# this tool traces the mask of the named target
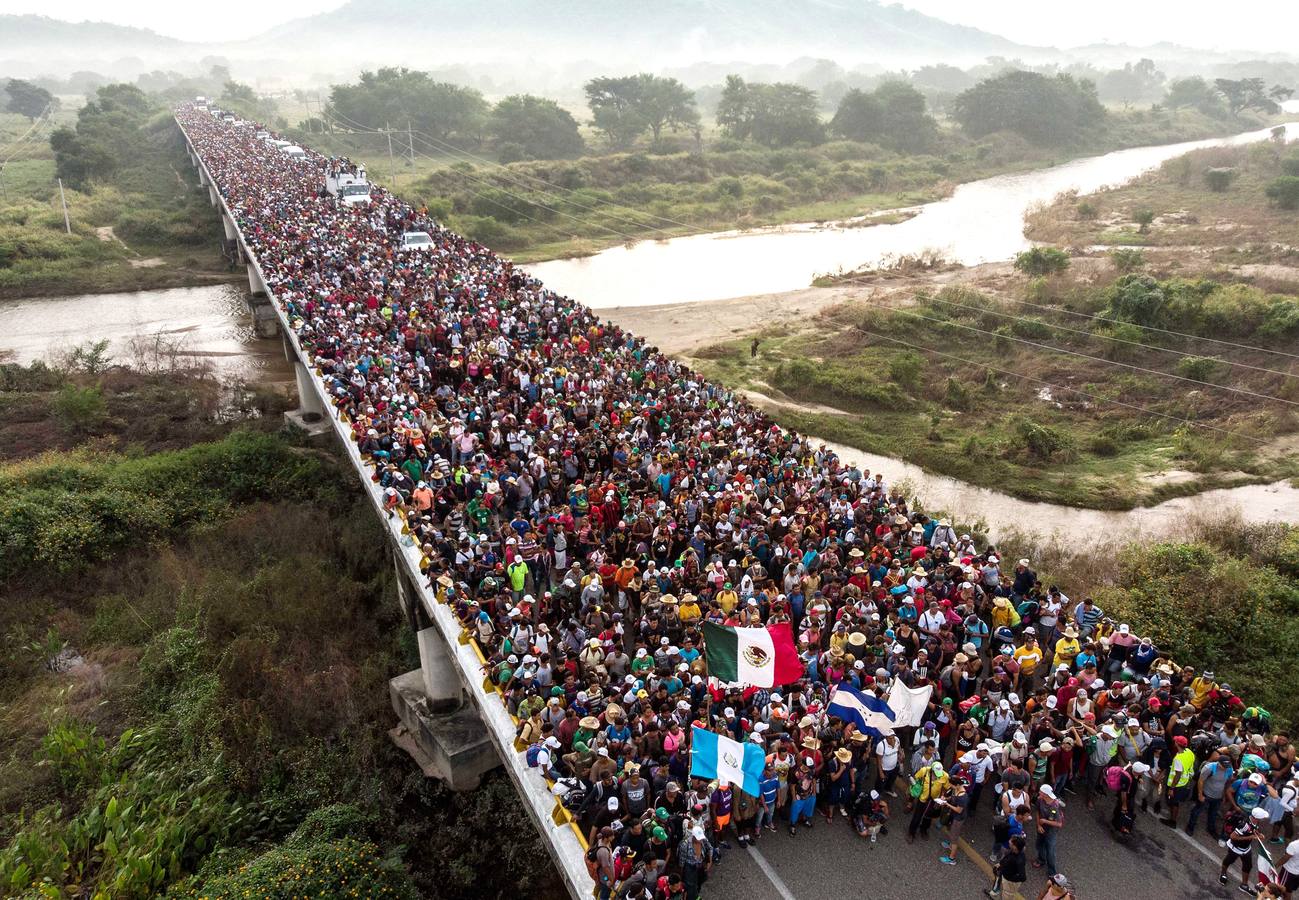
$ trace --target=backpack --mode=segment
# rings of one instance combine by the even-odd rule
[[[1113,792],[1119,792],[1123,786],[1123,782],[1124,768],[1119,765],[1113,765],[1105,770],[1105,782],[1108,789]]]
[[[528,747],[526,753],[526,761],[528,766],[534,768],[538,766],[538,760],[539,754],[544,746],[542,742],[537,742]]]
[[[600,872],[600,867],[597,854],[600,846],[596,845],[589,848],[586,853],[584,858],[589,876],[594,880],[598,880]]]

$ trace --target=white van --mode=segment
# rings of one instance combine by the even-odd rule
[[[404,251],[422,251],[432,248],[433,244],[433,240],[428,232],[421,231],[403,232],[400,245],[399,250]]]

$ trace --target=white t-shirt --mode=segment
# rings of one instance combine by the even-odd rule
[[[900,742],[896,745],[891,747],[886,741],[881,741],[877,746],[876,751],[880,759],[880,765],[883,771],[891,771],[897,768],[901,746]]]
[[[1286,847],[1287,859],[1283,867],[1284,871],[1291,874],[1299,875],[1299,839],[1295,839]]]

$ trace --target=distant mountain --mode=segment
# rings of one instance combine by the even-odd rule
[[[89,56],[95,58],[134,55],[174,54],[186,46],[185,42],[158,34],[150,30],[101,22],[69,22],[36,15],[0,15],[0,59],[53,59],[62,60]]]
[[[951,24],[906,8],[865,0],[565,0],[367,0],[352,0],[338,9],[280,25],[250,43],[281,54],[288,47],[344,53],[351,58],[428,65],[438,61],[466,62],[486,58],[554,57],[625,62],[630,66],[707,58],[788,59],[803,55],[854,62],[981,60],[990,55],[1036,55],[1032,49],[973,27]]]

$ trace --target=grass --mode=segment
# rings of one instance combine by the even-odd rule
[[[1207,148],[1168,160],[1161,167],[1128,184],[1083,197],[1068,194],[1028,216],[1027,237],[1074,248],[1101,245],[1141,246],[1166,250],[1205,250],[1213,260],[1224,262],[1295,262],[1299,257],[1299,214],[1270,205],[1264,193],[1268,183],[1282,174],[1283,159],[1299,155],[1299,143],[1283,144],[1274,140],[1244,146]],[[1230,169],[1232,181],[1224,191],[1213,191],[1208,183],[1210,169]],[[1134,220],[1139,210],[1153,211],[1155,219],[1144,233]]]
[[[934,297],[921,296],[888,308],[853,302],[824,312],[801,329],[763,332],[759,357],[749,357],[750,334],[696,352],[696,363],[707,376],[787,401],[771,413],[779,422],[813,435],[875,453],[899,457],[930,470],[1027,499],[1104,509],[1127,509],[1215,487],[1274,480],[1299,475],[1296,459],[1261,448],[1250,436],[1265,440],[1299,431],[1299,415],[1282,403],[1266,403],[1116,367],[1103,359],[1118,346],[1097,335],[1068,333],[1053,326],[1078,327],[1078,319],[1044,310],[1019,323],[997,313],[1025,317],[1024,309],[967,288],[951,287]],[[1214,366],[1214,378],[1241,388],[1293,398],[1292,381]],[[1075,309],[1104,289],[1065,275],[1052,289],[1075,296]],[[1007,339],[1022,333],[1040,342],[1103,358],[1097,361],[1046,353]],[[1180,356],[1137,349],[1141,366],[1172,373]],[[951,352],[972,364],[908,350],[887,337]],[[1056,389],[1049,400],[1040,396],[1041,384],[997,372],[1015,372],[1092,396]],[[960,325],[1001,332],[1009,337],[977,335]],[[1184,418],[1234,435],[1180,424]],[[1249,354],[1222,358],[1250,362]],[[1242,287],[1223,290],[1230,298]]]
[[[218,216],[211,209],[205,192],[200,189],[173,126],[151,133],[148,151],[108,181],[88,191],[65,190],[72,233],[66,234],[53,158],[47,145],[34,146],[29,157],[10,162],[4,173],[5,192],[0,197],[0,299],[135,290],[198,285],[234,280],[221,251],[222,233]]]
[[[659,148],[639,147],[630,152],[595,154],[567,161],[513,163],[503,168],[490,163],[490,151],[475,149],[469,153],[431,153],[417,142],[414,162],[401,153],[405,135],[394,134],[393,157],[390,162],[386,135],[293,133],[316,149],[348,155],[365,164],[371,177],[428,208],[448,226],[522,262],[583,255],[636,240],[657,240],[691,233],[807,222],[831,222],[942,199],[963,181],[1054,164],[1073,157],[1125,147],[1198,138],[1242,129],[1246,125],[1216,121],[1196,112],[1113,112],[1106,126],[1090,133],[1085,141],[1070,147],[1037,147],[1014,135],[996,135],[974,142],[952,129],[942,129],[939,145],[929,154],[899,155],[872,145],[837,140],[820,146],[773,149],[718,138],[705,141],[701,150],[691,142],[668,140]]]

